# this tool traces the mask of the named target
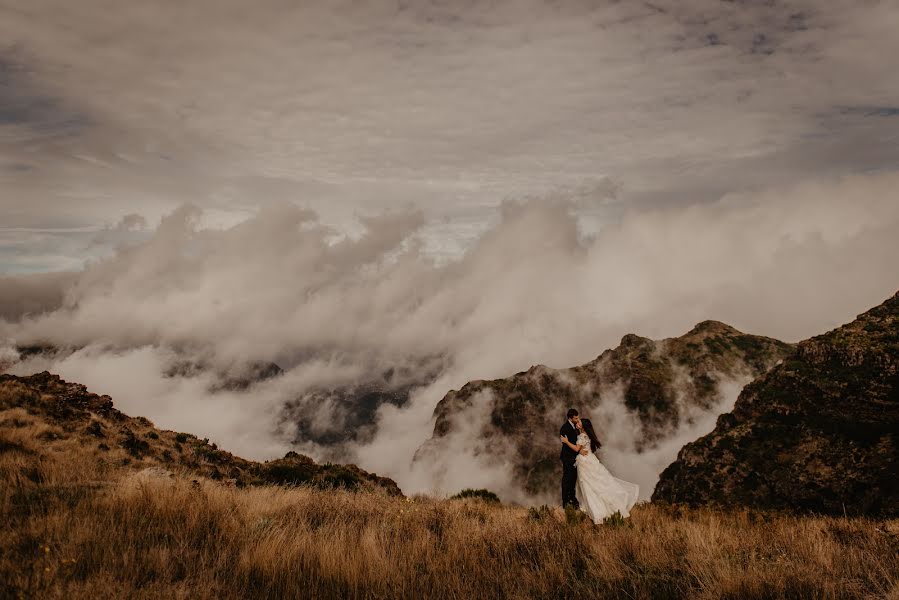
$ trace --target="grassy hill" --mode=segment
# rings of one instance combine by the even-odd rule
[[[630,520],[597,526],[552,508],[529,509],[480,500],[478,493],[462,500],[401,496],[387,481],[347,466],[356,480],[340,481],[329,468],[294,456],[286,460],[309,466],[310,476],[297,486],[300,478],[233,456],[187,434],[159,431],[144,419],[127,417],[114,409],[110,400],[43,373],[31,382],[5,376],[0,383],[0,597],[5,598],[560,598],[881,598],[899,595],[899,521],[858,518],[800,517],[770,512],[685,509],[639,504]]]

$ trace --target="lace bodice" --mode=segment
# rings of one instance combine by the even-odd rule
[[[581,446],[582,450],[585,449],[589,453],[591,453],[591,444],[589,436],[585,433],[579,433],[576,443],[577,445]]]

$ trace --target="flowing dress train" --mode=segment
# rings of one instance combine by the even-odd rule
[[[639,485],[614,477],[592,452],[589,438],[584,432],[578,436],[577,444],[589,452],[586,456],[579,454],[576,459],[577,475],[576,494],[582,510],[597,524],[601,523],[604,519],[618,512],[624,517],[628,517],[630,510],[638,500]]]

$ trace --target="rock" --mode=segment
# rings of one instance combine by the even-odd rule
[[[703,504],[736,505],[838,514],[899,515],[899,293],[848,324],[800,343],[794,353],[766,374],[746,386],[731,413],[720,416],[713,432],[682,448],[677,460],[662,473],[652,500],[696,505]]]
[[[284,372],[280,366],[272,362],[250,362],[233,372],[222,374],[220,383],[212,388],[212,392],[221,389],[229,391],[245,391],[255,384],[275,378],[280,377]]]
[[[415,360],[409,360],[406,366],[385,369],[363,377],[353,384],[338,387],[314,388],[287,402],[282,411],[283,419],[295,427],[296,434],[294,441],[298,444],[312,442],[329,449],[328,456],[334,460],[343,459],[348,442],[363,444],[374,438],[378,411],[385,405],[403,407],[407,405],[412,390],[433,381],[445,367],[444,360],[437,356],[428,356]]]
[[[171,479],[175,477],[174,473],[166,469],[159,467],[149,467],[136,472],[133,476],[136,479],[143,479],[147,480],[156,479]]]

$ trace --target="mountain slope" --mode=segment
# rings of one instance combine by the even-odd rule
[[[486,465],[511,465],[513,482],[527,497],[548,496],[558,488],[558,442],[555,435],[568,407],[573,406],[594,417],[605,400],[624,402],[624,409],[636,420],[639,430],[634,450],[638,452],[652,448],[680,426],[721,404],[719,383],[736,379],[750,380],[772,366],[793,349],[790,345],[770,338],[745,334],[727,325],[714,321],[704,321],[683,336],[656,341],[630,334],[625,336],[615,350],[607,350],[588,364],[568,369],[553,369],[540,365],[505,379],[471,381],[459,390],[452,390],[439,402],[435,410],[436,421],[432,438],[421,447],[415,457],[416,462],[433,464],[435,473],[440,477],[440,464],[459,450],[463,442],[455,438],[462,434],[485,442],[486,449],[477,456]],[[603,424],[594,419],[598,434],[604,438]],[[502,452],[493,442],[501,441]]]
[[[677,460],[663,472],[652,500],[699,504],[711,503],[809,510],[832,514],[853,513],[899,515],[899,293],[848,324],[800,343],[792,356],[744,389],[731,413],[721,415],[713,432],[682,448]]]
[[[144,417],[130,417],[115,409],[110,397],[89,393],[84,385],[66,382],[55,375],[45,372],[25,377],[0,374],[0,452],[26,452],[27,448],[18,441],[24,434],[42,440],[45,451],[76,452],[90,454],[98,466],[109,465],[140,469],[155,467],[228,482],[238,486],[269,484],[304,484],[324,488],[337,487],[372,491],[380,490],[392,495],[403,495],[394,481],[364,471],[353,465],[319,465],[309,458],[290,451],[284,458],[261,463],[242,459],[190,434],[160,430]]]

